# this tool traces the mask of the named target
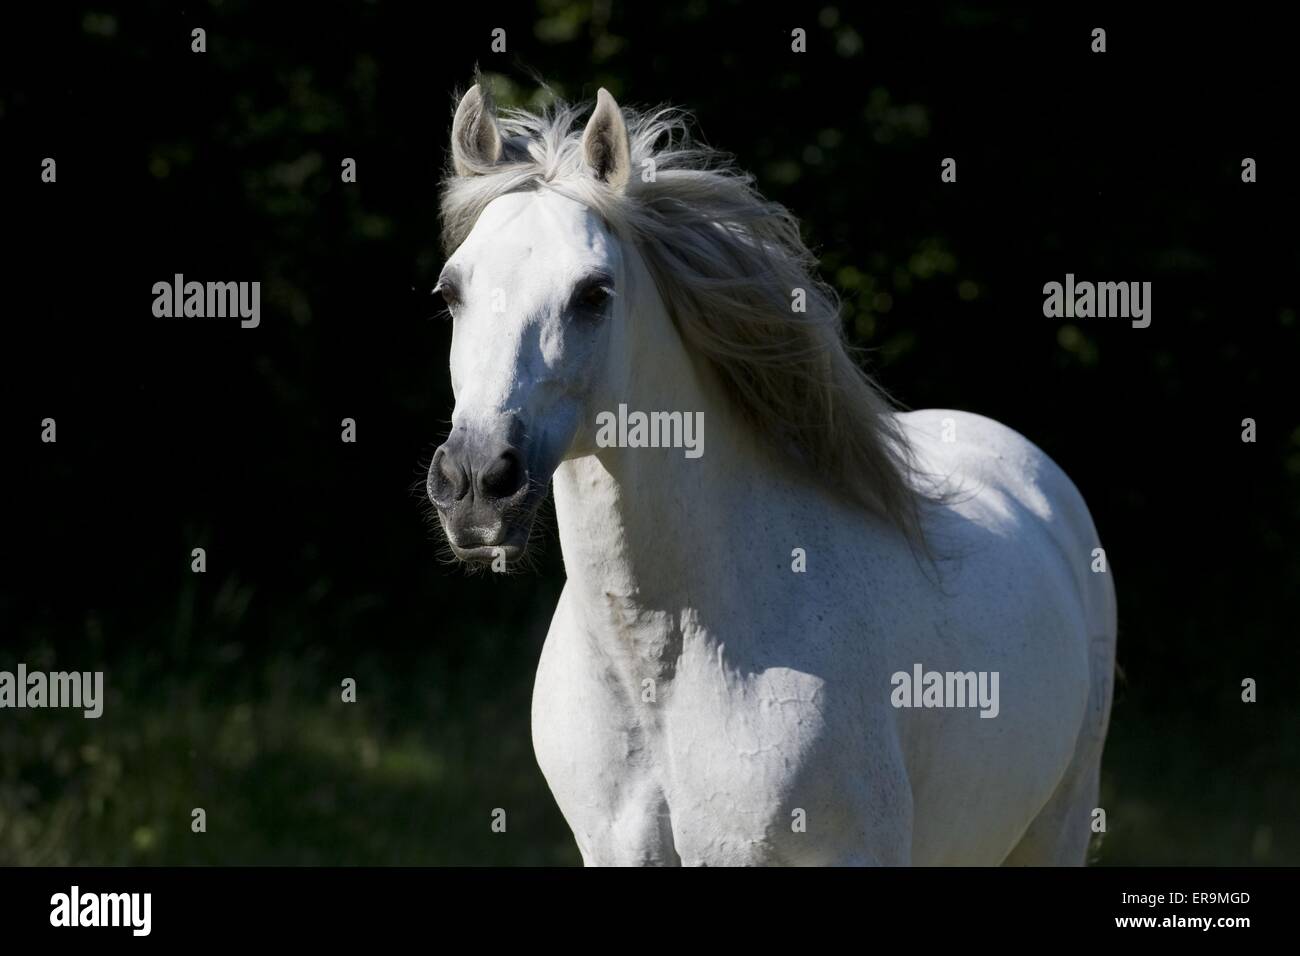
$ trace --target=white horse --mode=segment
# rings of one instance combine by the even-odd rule
[[[834,293],[819,283],[794,219],[715,153],[685,140],[679,113],[622,111],[603,88],[584,129],[575,108],[497,113],[476,85],[457,106],[442,211],[449,258],[438,285],[455,322],[449,364],[456,399],[451,434],[432,460],[427,489],[457,557],[504,566],[525,552],[537,505],[552,484],[567,577],[537,669],[532,718],[535,754],[587,864],[1083,864],[1087,853],[1110,706],[1116,627],[1114,591],[1086,505],[1065,474],[1028,440],[990,419],[951,410],[897,414],[845,352]],[[629,422],[635,412],[703,413],[698,457],[602,429],[621,405]],[[651,418],[657,445],[672,444],[682,416]]]

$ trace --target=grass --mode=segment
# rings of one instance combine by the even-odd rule
[[[341,702],[337,666],[318,654],[269,655],[255,670],[212,667],[166,676],[159,663],[122,665],[109,672],[112,693],[98,722],[67,711],[9,711],[0,725],[0,864],[562,865],[579,863],[577,851],[533,759],[529,727],[532,655],[501,669],[480,658],[453,680],[428,654],[395,661],[379,652],[352,658],[358,701]],[[1294,864],[1300,862],[1299,713],[1266,714],[1242,703],[1210,717],[1151,711],[1130,698],[1116,704],[1104,768],[1102,799],[1109,825],[1095,858],[1102,865],[1196,864],[1215,865]],[[206,810],[206,833],[191,832],[192,810]],[[492,832],[492,813],[506,810],[506,832]]]
[[[580,859],[532,757],[527,688],[503,688],[501,699],[408,706],[398,715],[378,701],[401,699],[360,676],[357,703],[343,704],[338,681],[299,659],[279,658],[267,663],[261,684],[271,691],[246,698],[215,690],[211,680],[174,683],[159,696],[147,686],[119,686],[98,721],[81,719],[79,712],[23,711],[0,726],[0,863],[32,865],[106,864],[433,865],[570,864]],[[506,832],[493,833],[490,825],[496,808],[506,810]],[[206,833],[191,832],[193,809],[206,811]],[[410,670],[393,678],[423,676]]]
[[[1103,767],[1101,806],[1107,809],[1108,830],[1100,844],[1099,863],[1117,865],[1297,865],[1300,857],[1300,709],[1280,709],[1234,702],[1216,714],[1149,711],[1121,703],[1114,711]]]

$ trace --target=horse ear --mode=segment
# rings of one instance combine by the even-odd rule
[[[598,91],[596,108],[585,129],[582,141],[586,162],[595,177],[620,192],[628,181],[631,164],[630,150],[625,122],[619,106],[606,89],[602,88]]]
[[[454,169],[460,176],[469,176],[483,173],[500,159],[502,147],[490,94],[475,84],[464,95],[457,106],[452,129],[452,156]]]

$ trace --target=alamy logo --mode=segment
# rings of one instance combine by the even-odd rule
[[[995,718],[999,712],[999,672],[952,672],[924,671],[921,663],[915,663],[911,674],[902,670],[893,674],[890,681],[894,688],[891,694],[891,703],[896,708],[980,708],[980,718]]]
[[[73,885],[68,893],[55,893],[51,898],[50,925],[56,927],[131,927],[134,936],[148,936],[151,931],[151,893],[81,893],[77,885]]]
[[[595,416],[598,429],[596,440],[598,447],[649,448],[684,448],[686,458],[700,458],[703,453],[703,412],[628,412],[627,404],[619,404],[617,413],[604,411]]]
[[[260,282],[185,282],[182,274],[175,274],[173,282],[160,281],[153,284],[153,315],[160,318],[179,318],[183,317],[208,318],[240,317],[242,328],[256,328],[260,323]]]
[[[82,708],[84,718],[99,719],[103,710],[103,672],[28,672],[25,663],[18,663],[16,672],[0,671],[0,708]]]
[[[1132,319],[1132,328],[1147,328],[1151,323],[1151,282],[1076,282],[1073,273],[1067,273],[1064,285],[1055,281],[1046,283],[1043,288],[1044,297],[1043,314],[1050,318],[1102,318],[1115,317]]]

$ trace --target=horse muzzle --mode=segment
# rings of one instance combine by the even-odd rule
[[[525,549],[540,495],[535,494],[525,456],[517,441],[511,441],[523,430],[512,423],[500,437],[458,426],[435,452],[426,483],[428,497],[436,508],[454,554],[463,561],[490,562],[502,554],[508,562],[521,556]]]

